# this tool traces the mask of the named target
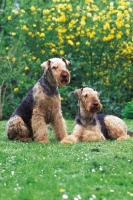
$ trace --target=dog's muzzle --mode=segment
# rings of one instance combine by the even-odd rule
[[[60,77],[61,83],[62,86],[68,84],[70,81],[70,74],[67,72],[63,72]]]
[[[96,101],[92,104],[91,109],[92,112],[97,112],[101,110],[101,108],[102,108],[100,103]]]

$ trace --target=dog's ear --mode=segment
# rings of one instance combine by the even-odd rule
[[[62,58],[62,62],[63,60],[66,64],[66,66],[69,66],[71,63],[63,57]]]
[[[97,92],[97,96],[99,97],[100,95],[101,94]]]
[[[41,67],[46,70],[49,68],[51,61],[50,59],[46,61],[41,64]]]
[[[82,95],[83,88],[79,89],[78,89],[72,92],[79,100],[81,97],[81,93]]]

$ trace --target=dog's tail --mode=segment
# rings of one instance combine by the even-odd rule
[[[133,132],[129,131],[127,131],[127,135],[130,135],[128,136],[133,137]]]

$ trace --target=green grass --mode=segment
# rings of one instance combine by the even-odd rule
[[[5,129],[6,121],[1,121],[0,126],[0,200],[59,200],[63,199],[63,194],[67,195],[69,200],[77,200],[81,198],[83,200],[91,200],[95,199],[102,200],[127,200],[133,199],[133,139],[119,142],[115,141],[107,141],[87,143],[78,143],[74,145],[62,145],[55,140],[51,130],[50,131],[50,139],[51,143],[46,145],[34,143],[26,143],[7,141],[5,134]],[[68,129],[69,135],[73,127],[73,121],[67,121]],[[133,130],[133,124],[131,120],[126,120],[128,126],[131,131]],[[60,190],[62,189],[66,190],[63,192]]]

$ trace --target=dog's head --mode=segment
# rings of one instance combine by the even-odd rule
[[[54,58],[47,60],[48,61],[42,63],[41,66],[44,70],[45,68],[47,78],[50,83],[57,84],[61,86],[63,86],[67,85],[70,81],[70,74],[68,70],[67,71],[67,66],[71,65],[70,64],[70,62],[64,58]]]
[[[84,109],[90,113],[96,113],[102,109],[102,104],[100,102],[99,97],[99,93],[91,88],[86,87],[84,88],[78,89],[73,92],[74,95],[78,98],[81,103],[80,107],[81,106],[83,106]]]

